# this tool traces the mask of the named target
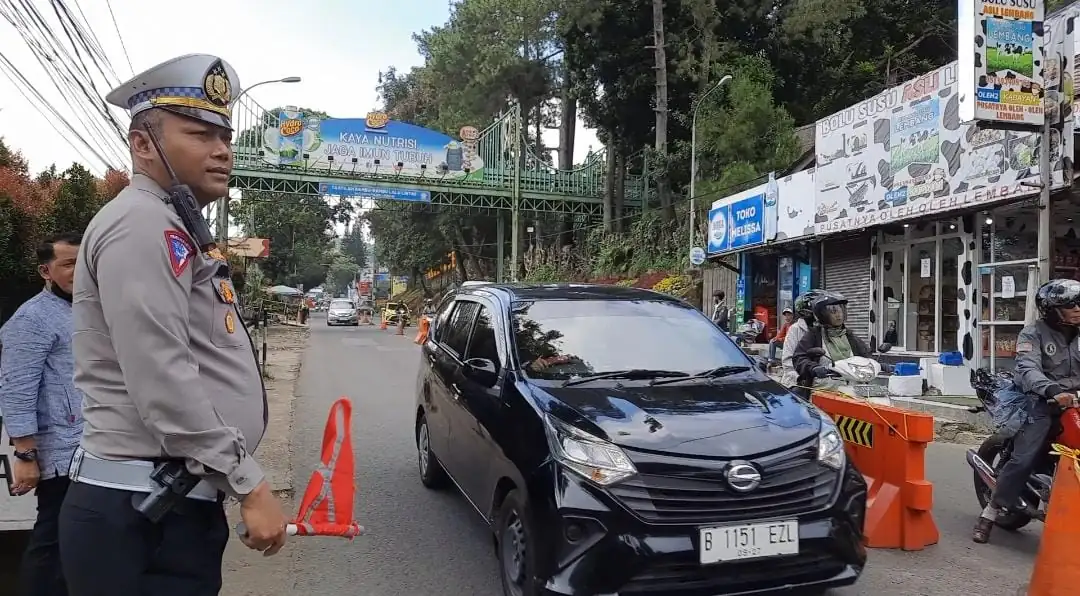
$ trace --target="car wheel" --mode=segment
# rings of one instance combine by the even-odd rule
[[[524,493],[515,489],[506,496],[500,508],[497,520],[496,531],[497,557],[499,562],[501,582],[505,596],[537,596],[538,592],[534,582],[537,552],[536,540]]]
[[[430,447],[430,430],[425,417],[421,416],[417,426],[417,444],[418,466],[422,484],[429,489],[442,489],[448,484],[448,478]]]

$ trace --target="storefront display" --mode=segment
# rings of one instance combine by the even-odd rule
[[[933,353],[956,351],[960,348],[961,326],[958,304],[961,264],[965,259],[965,238],[971,236],[960,227],[964,224],[959,218],[949,218],[941,221],[921,222],[905,225],[893,225],[882,229],[877,241],[875,265],[874,310],[882,316],[875,316],[874,334],[883,343],[891,343],[898,352]]]
[[[979,243],[981,247],[978,281],[978,302],[981,346],[979,365],[996,370],[1008,370],[1013,369],[1017,336],[1025,321],[1029,291],[1037,287],[1038,225],[1038,212],[1031,204],[1002,207],[983,214],[980,229],[981,237]]]

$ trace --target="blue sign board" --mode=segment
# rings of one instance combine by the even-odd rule
[[[358,197],[427,203],[431,201],[431,195],[429,191],[410,189],[389,188],[357,186],[345,184],[320,183],[320,193],[325,194],[344,197]]]
[[[766,215],[765,194],[763,193],[738,200],[726,205],[715,207],[709,212],[709,223],[708,252],[714,254],[764,244]]]

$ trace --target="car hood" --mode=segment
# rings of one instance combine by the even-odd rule
[[[553,398],[548,404],[549,411],[561,418],[580,416],[594,424],[615,444],[628,448],[692,456],[732,458],[747,457],[791,445],[817,435],[820,429],[820,413],[771,380],[752,379],[748,382],[721,380],[711,382],[690,382],[651,387],[641,383],[593,387],[583,386],[560,387],[556,386],[533,387]]]

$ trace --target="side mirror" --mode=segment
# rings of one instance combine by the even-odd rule
[[[820,347],[815,347],[807,350],[807,355],[814,358],[820,358],[826,355],[825,349]]]
[[[488,388],[494,387],[498,381],[498,370],[496,365],[493,361],[483,358],[472,358],[465,361],[463,367],[463,374],[467,377],[481,385]]]
[[[769,364],[767,359],[761,356],[753,356],[752,359],[754,362],[756,367],[762,372],[767,373],[769,368]]]
[[[893,346],[889,343],[883,343],[878,345],[878,352],[883,354],[889,352]]]

